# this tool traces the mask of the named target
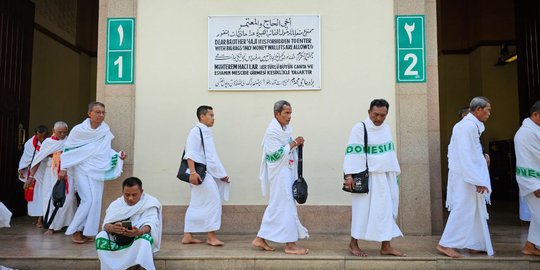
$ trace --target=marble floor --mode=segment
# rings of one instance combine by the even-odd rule
[[[273,244],[278,249],[274,252],[266,252],[252,248],[250,243],[254,235],[219,235],[226,244],[221,247],[212,247],[206,244],[184,245],[180,244],[181,234],[164,235],[160,251],[155,256],[157,269],[354,269],[354,263],[362,262],[364,269],[448,269],[540,269],[540,258],[521,255],[520,250],[526,238],[528,227],[520,225],[518,220],[505,214],[493,214],[490,229],[496,253],[493,257],[482,255],[467,255],[464,259],[450,259],[437,253],[434,248],[441,236],[407,236],[393,240],[393,246],[407,254],[407,258],[398,258],[379,255],[379,247],[377,243],[360,241],[360,247],[369,254],[368,258],[359,258],[349,255],[347,248],[349,235],[337,235],[321,234],[311,235],[310,239],[300,241],[299,244],[311,250],[307,256],[287,255],[283,253],[283,244]],[[75,244],[60,231],[51,236],[43,236],[44,230],[37,228],[31,223],[35,220],[28,217],[19,217],[12,220],[11,228],[0,228],[0,265],[7,267],[21,269],[99,269],[99,264],[93,242],[82,244]]]

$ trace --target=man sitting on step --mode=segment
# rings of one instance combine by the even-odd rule
[[[122,186],[123,196],[112,202],[106,211],[104,222],[102,227],[104,230],[99,233],[96,238],[96,247],[102,270],[111,269],[123,270],[128,268],[154,270],[153,253],[159,250],[161,241],[162,221],[162,208],[160,202],[152,196],[143,192],[141,180],[135,177],[131,177],[124,180]]]

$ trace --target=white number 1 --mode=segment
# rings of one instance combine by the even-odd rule
[[[123,77],[122,70],[122,63],[123,57],[121,56],[120,55],[114,63],[115,66],[118,65],[118,78],[122,78]]]

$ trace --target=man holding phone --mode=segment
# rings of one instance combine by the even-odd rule
[[[135,177],[131,177],[124,180],[122,186],[123,196],[112,202],[108,208],[104,219],[103,230],[96,236],[96,248],[101,264],[101,269],[126,269],[136,265],[140,269],[155,269],[153,261],[153,253],[159,251],[161,239],[162,219],[162,208],[160,202],[152,196],[143,192],[141,180]]]

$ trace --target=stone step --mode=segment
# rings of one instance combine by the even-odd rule
[[[160,252],[155,254],[156,269],[307,269],[450,269],[540,269],[540,258],[521,255],[520,250],[521,245],[520,241],[495,242],[497,254],[492,257],[484,255],[467,255],[461,259],[451,259],[436,253],[434,247],[438,240],[438,236],[409,236],[392,241],[393,247],[407,253],[408,257],[380,256],[379,251],[379,243],[359,241],[360,247],[370,256],[363,258],[355,257],[349,254],[348,247],[349,236],[345,235],[317,234],[306,240],[299,241],[299,245],[310,249],[310,253],[304,256],[284,254],[284,244],[271,243],[277,251],[267,252],[252,247],[250,243],[254,235],[227,234],[219,236],[226,244],[222,247],[212,247],[205,244],[181,245],[181,235],[164,235]],[[25,233],[6,234],[4,229],[0,230],[0,241],[3,245],[0,249],[0,265],[16,269],[99,269],[99,263],[93,242],[80,245],[73,244],[68,236],[58,233],[52,236],[42,236],[40,229],[33,228]],[[205,235],[196,235],[203,240]]]

